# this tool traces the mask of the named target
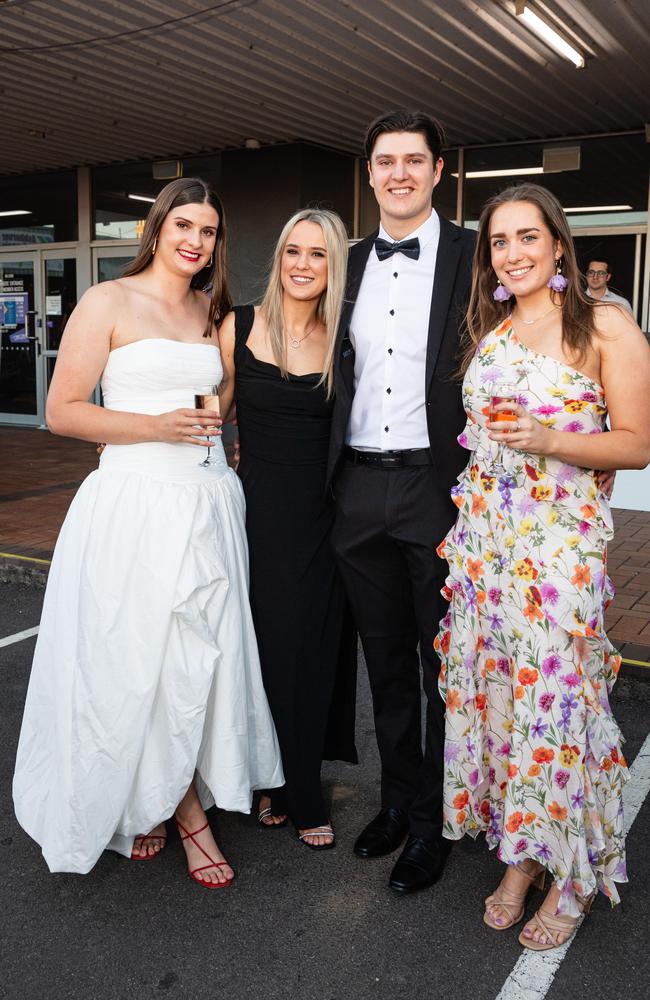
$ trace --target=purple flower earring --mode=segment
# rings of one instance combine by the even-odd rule
[[[562,274],[561,263],[561,258],[559,258],[555,261],[556,267],[556,274],[549,279],[546,286],[559,293],[565,292],[569,283],[568,279]]]
[[[497,286],[493,293],[493,299],[498,302],[502,302],[506,301],[512,297],[512,292],[498,280]]]

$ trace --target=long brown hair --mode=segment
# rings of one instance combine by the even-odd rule
[[[562,341],[578,364],[582,362],[595,334],[594,301],[586,295],[567,218],[559,202],[552,193],[540,185],[525,183],[509,187],[491,198],[485,205],[480,216],[477,242],[473,262],[471,295],[466,319],[467,333],[461,371],[466,371],[482,338],[499,324],[512,310],[512,300],[501,302],[494,300],[493,293],[497,286],[497,279],[491,263],[490,228],[493,214],[496,209],[509,202],[529,202],[537,206],[553,238],[561,243],[563,254],[561,261],[562,273],[569,283],[565,293],[551,292],[553,300],[562,307]]]
[[[233,307],[227,284],[227,230],[223,205],[219,197],[209,184],[199,178],[180,178],[166,185],[159,193],[148,214],[137,255],[123,271],[123,276],[135,275],[146,269],[152,262],[158,237],[163,223],[170,211],[183,205],[208,203],[216,210],[219,219],[212,261],[193,276],[190,287],[210,293],[210,304],[207,323],[203,336],[211,337],[214,328]]]

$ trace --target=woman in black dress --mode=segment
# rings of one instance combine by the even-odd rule
[[[304,844],[316,850],[334,846],[334,835],[321,791],[320,771],[323,758],[357,762],[354,746],[354,696],[356,668],[356,639],[329,540],[335,511],[324,487],[332,410],[332,367],[335,337],[345,285],[347,238],[341,219],[330,211],[304,210],[294,215],[285,226],[276,248],[269,283],[260,307],[238,306],[225,319],[219,332],[225,381],[219,392],[222,411],[225,417],[235,391],[241,451],[240,474],[246,498],[251,585],[250,596],[261,659],[263,678],[281,746],[286,785],[261,796],[259,822],[268,829],[284,824],[288,814]]]

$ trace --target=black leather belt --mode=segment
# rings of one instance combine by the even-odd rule
[[[344,446],[344,456],[347,461],[355,465],[362,465],[387,470],[397,469],[405,467],[432,465],[430,449],[415,449],[399,451],[363,451],[355,449],[349,446]]]

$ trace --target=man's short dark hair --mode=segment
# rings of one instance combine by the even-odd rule
[[[605,258],[594,256],[589,259],[588,264],[588,268],[594,263],[600,263],[604,264],[608,274],[610,272],[610,268],[609,263]]]
[[[433,156],[434,163],[439,159],[445,140],[444,130],[439,122],[431,116],[423,112],[411,111],[404,109],[398,109],[378,116],[368,127],[364,143],[366,156],[369,161],[375,144],[380,134],[400,132],[422,133]]]

